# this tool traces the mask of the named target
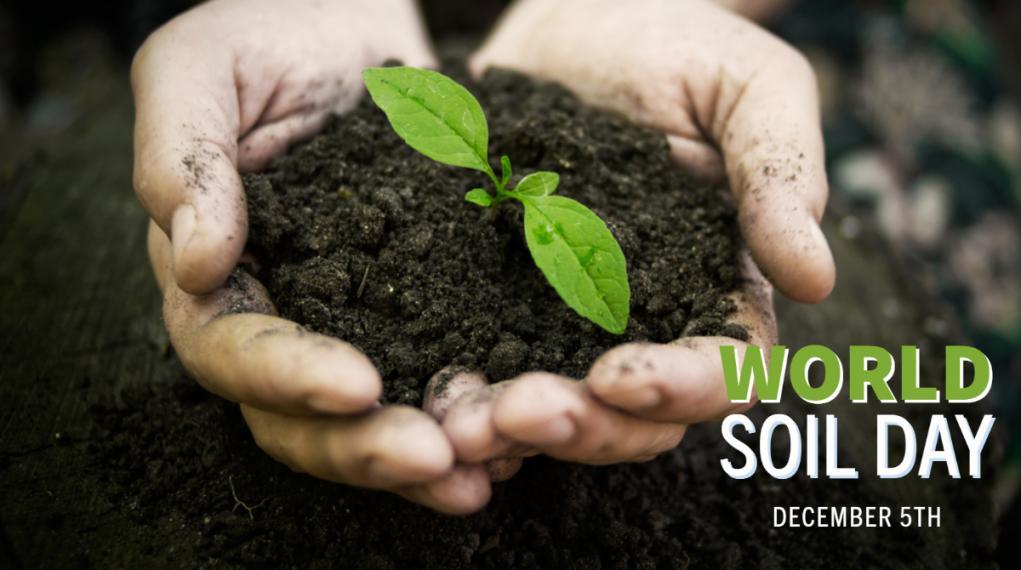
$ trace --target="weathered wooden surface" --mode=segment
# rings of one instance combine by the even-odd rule
[[[133,505],[110,503],[101,478],[79,476],[83,470],[103,471],[89,454],[88,442],[94,435],[88,406],[100,400],[116,399],[121,388],[132,383],[158,381],[180,374],[168,353],[160,319],[160,301],[145,257],[145,218],[131,191],[131,102],[125,69],[107,65],[101,46],[88,42],[60,53],[58,63],[74,73],[49,77],[51,94],[68,105],[73,121],[65,131],[38,142],[41,149],[0,172],[0,422],[0,561],[35,567],[64,567],[72,561],[139,566],[159,552],[159,561],[175,548],[175,537],[192,532],[183,521],[159,521],[166,534],[157,545],[129,519]],[[832,298],[817,307],[801,307],[780,301],[782,333],[788,344],[822,343],[838,348],[855,342],[891,346],[916,343],[924,333],[936,341],[949,325],[933,315],[902,266],[888,259],[882,246],[870,238],[848,239],[831,219],[827,226],[840,264],[840,280]],[[848,455],[868,466],[873,433],[870,429],[841,431]],[[848,427],[858,422],[870,427],[875,411],[837,402],[824,412],[837,413]],[[939,503],[938,491],[908,479],[892,485],[898,495]],[[6,155],[25,154],[26,136],[8,132],[0,146]],[[186,551],[179,553],[182,560],[193,560]]]

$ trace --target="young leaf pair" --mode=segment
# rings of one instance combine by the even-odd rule
[[[626,329],[629,316],[630,294],[625,258],[615,238],[601,219],[581,203],[566,197],[552,195],[559,183],[559,175],[553,172],[539,171],[528,174],[515,185],[511,186],[512,170],[510,158],[501,156],[501,172],[499,178],[489,163],[488,152],[489,135],[487,122],[480,104],[467,89],[442,74],[429,70],[407,67],[369,68],[363,72],[365,84],[374,102],[383,110],[396,133],[412,148],[437,162],[482,171],[493,183],[493,192],[478,187],[466,193],[465,200],[480,207],[491,207],[507,200],[514,200],[523,205],[526,242],[535,263],[566,304],[578,313],[611,333],[620,334]]]

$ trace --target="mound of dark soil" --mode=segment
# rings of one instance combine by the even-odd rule
[[[634,126],[619,117],[580,105],[569,92],[553,84],[539,84],[511,72],[495,71],[476,83],[454,68],[450,73],[476,93],[490,120],[491,156],[510,155],[518,177],[541,168],[561,173],[560,194],[580,200],[607,221],[627,257],[632,293],[632,315],[626,334],[614,337],[576,314],[560,300],[531,259],[522,230],[520,206],[508,203],[487,211],[462,200],[466,191],[485,183],[484,174],[434,163],[403,143],[368,98],[355,110],[332,123],[322,134],[275,162],[267,172],[246,177],[251,223],[250,242],[262,264],[261,276],[282,314],[316,331],[343,338],[366,352],[383,372],[387,401],[420,405],[422,389],[432,374],[451,364],[484,369],[494,382],[531,370],[550,370],[581,378],[595,359],[613,344],[636,340],[668,342],[684,335],[745,335],[741,327],[725,323],[734,306],[723,296],[737,285],[735,219],[716,189],[693,184],[672,164],[663,134]]]

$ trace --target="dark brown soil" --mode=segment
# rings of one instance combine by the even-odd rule
[[[261,276],[283,315],[319,332],[340,337],[360,348],[374,360],[384,376],[386,401],[419,405],[423,386],[434,373],[451,364],[483,369],[494,382],[531,370],[548,370],[582,378],[595,358],[620,341],[668,342],[684,335],[728,335],[744,339],[743,328],[725,323],[733,304],[723,296],[737,284],[735,261],[737,244],[733,214],[716,189],[691,183],[672,163],[664,136],[580,104],[565,90],[553,84],[539,84],[513,73],[496,70],[477,83],[455,68],[449,72],[477,94],[490,120],[491,156],[510,155],[517,177],[539,169],[561,173],[560,194],[582,201],[608,222],[628,260],[632,297],[631,321],[623,337],[608,334],[568,309],[535,266],[525,246],[519,205],[506,203],[491,211],[464,202],[465,192],[484,183],[484,174],[437,164],[403,144],[368,98],[353,112],[330,124],[324,133],[275,162],[267,172],[246,177],[251,223],[250,243],[262,265]]]

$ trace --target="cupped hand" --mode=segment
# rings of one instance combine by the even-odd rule
[[[164,318],[173,345],[185,368],[208,390],[239,404],[256,441],[268,454],[295,469],[323,479],[390,491],[443,512],[462,513],[477,509],[489,498],[489,478],[482,466],[456,466],[452,447],[436,420],[421,410],[399,406],[380,407],[381,378],[369,359],[345,342],[308,332],[278,316],[262,285],[237,265],[247,236],[246,206],[239,171],[259,168],[291,143],[315,133],[330,115],[350,109],[362,92],[360,70],[396,57],[412,65],[431,65],[434,61],[412,0],[338,0],[332,1],[214,0],[180,16],[153,34],[138,52],[131,72],[137,110],[135,133],[135,190],[151,217],[149,253],[164,299]]]

